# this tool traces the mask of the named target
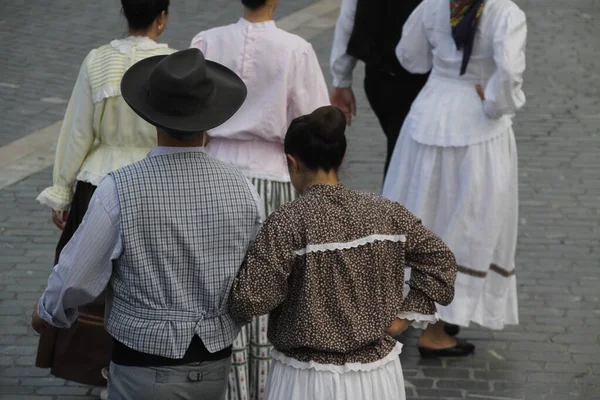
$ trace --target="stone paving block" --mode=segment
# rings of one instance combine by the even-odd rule
[[[560,383],[567,383],[573,381],[576,377],[577,374],[569,373],[559,373],[537,372],[533,372],[527,376],[527,380],[531,382],[537,382]]]
[[[552,337],[552,341],[557,343],[574,344],[587,344],[598,343],[599,339],[598,335],[574,334],[566,334],[564,335],[557,335]]]
[[[1,376],[6,377],[45,377],[49,375],[49,371],[48,370],[36,368],[32,366],[33,367],[14,367],[5,369],[1,374]]]
[[[65,386],[65,382],[64,380],[52,377],[47,377],[45,378],[30,378],[22,380],[22,385],[27,386],[37,387],[60,386]]]
[[[407,395],[406,400],[439,400],[439,397],[435,396],[436,397],[432,397],[412,396],[408,396]],[[448,398],[443,400],[462,400],[463,398],[461,397],[459,398]]]
[[[550,362],[545,364],[544,370],[551,372],[559,372],[572,373],[585,374],[590,372],[593,373],[592,368],[589,364],[563,363]],[[600,363],[600,360],[597,361]]]
[[[19,382],[20,381],[16,378],[0,378],[0,387],[11,386],[17,386]]]
[[[24,356],[16,358],[15,362],[14,362],[16,366],[31,366],[35,364],[35,356]]]
[[[474,379],[478,380],[487,381],[502,381],[519,382],[523,382],[527,380],[527,374],[523,373],[523,371],[518,371],[520,370],[516,369],[512,371],[500,371],[496,370],[490,371],[474,371]]]
[[[490,370],[495,371],[518,371],[526,373],[528,371],[540,371],[543,369],[542,365],[544,364],[538,362],[520,361],[503,361],[497,360],[495,361],[490,361],[489,366]]]
[[[436,382],[436,387],[442,389],[450,389],[472,391],[491,391],[491,384],[485,381],[465,380],[440,379],[440,380]]]
[[[416,377],[419,375],[421,375],[420,370],[416,369],[407,369],[403,367],[403,375],[405,379],[408,379]]]
[[[462,368],[472,370],[487,370],[489,367],[489,360],[483,359],[479,359],[471,357],[459,358],[449,358],[444,360],[443,364],[445,368],[449,368],[453,369],[456,368]]]
[[[87,394],[88,390],[87,388],[76,387],[62,386],[54,387],[45,387],[37,390],[36,394],[49,395],[83,395]]]
[[[19,386],[8,386],[4,387],[0,387],[0,400],[51,400],[51,397],[45,397],[31,396],[26,394],[32,393],[32,389],[27,387]]]
[[[416,389],[417,396],[415,397],[420,399],[424,398],[428,398],[445,399],[452,398],[461,399],[463,398],[463,394],[461,390],[441,389]]]
[[[52,400],[52,398],[47,396],[39,396],[19,395],[2,395],[1,397],[0,395],[0,400]],[[21,387],[21,389],[27,389],[22,387]],[[3,387],[2,390],[4,389]]]
[[[493,383],[493,393],[498,396],[512,397],[510,396],[519,397],[526,397],[530,398],[530,394],[537,394],[539,399],[539,397],[551,393],[552,387],[546,384],[537,383],[531,382],[515,384],[516,383],[505,381],[497,381]]]
[[[404,365],[409,366],[413,366],[421,368],[430,367],[443,367],[443,360],[437,359],[422,359],[418,357],[407,358],[403,352],[401,355],[401,361]]]
[[[511,343],[510,348],[513,351],[543,352],[558,352],[567,350],[566,345],[560,344],[534,342],[520,341]]]
[[[471,374],[468,369],[461,369],[455,368],[451,369],[443,368],[424,368],[422,369],[424,377],[429,378],[462,379],[469,379]]]
[[[569,351],[574,354],[578,354],[597,355],[600,360],[600,347],[597,343],[593,345],[573,345],[569,347]]]
[[[422,388],[429,389],[434,387],[435,380],[433,379],[415,378],[411,378],[411,379],[407,381],[411,384],[417,389]]]
[[[0,336],[0,345],[8,345],[15,344],[17,340],[17,337],[15,336]],[[1,310],[0,313],[1,315]]]
[[[574,354],[572,357],[575,362],[578,363],[587,363],[594,364],[598,363],[599,358],[597,354]]]
[[[534,333],[512,332],[494,332],[494,339],[498,340],[511,341],[525,340],[529,341],[538,342],[547,342],[550,338],[550,333],[542,333],[538,332]],[[542,332],[546,330],[547,326],[543,326],[539,328]],[[564,329],[563,327],[561,333]]]
[[[95,400],[99,398],[98,396],[88,395],[90,396],[60,396],[56,397],[56,400],[84,400],[95,399]]]

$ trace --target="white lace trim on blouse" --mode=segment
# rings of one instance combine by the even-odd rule
[[[342,374],[355,371],[372,371],[380,368],[388,364],[397,360],[399,355],[401,354],[403,345],[398,342],[389,354],[383,358],[374,362],[368,363],[348,363],[343,365],[327,364],[323,364],[315,362],[302,362],[293,358],[284,355],[275,348],[272,352],[272,358],[281,362],[286,365],[302,370],[313,369],[317,371],[334,372],[332,373]]]
[[[300,256],[315,252],[320,252],[342,250],[359,247],[361,246],[379,241],[406,242],[406,235],[391,235],[375,234],[352,241],[343,243],[329,243],[312,245],[308,245],[306,248],[295,251],[296,255]]]
[[[160,44],[147,37],[143,36],[130,36],[124,39],[114,40],[110,42],[110,45],[119,50],[122,54],[127,54],[131,49],[134,45],[137,49],[144,50],[150,50],[160,48],[168,48],[167,44]]]
[[[120,87],[114,86],[105,86],[100,88],[92,93],[93,103],[97,103],[101,101],[106,98],[113,97],[121,96],[121,92]]]

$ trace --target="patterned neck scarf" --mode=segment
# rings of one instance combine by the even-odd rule
[[[461,68],[460,75],[464,75],[471,55],[478,21],[483,11],[485,0],[450,0],[450,22],[452,29],[452,35],[458,50],[463,50],[463,58]]]

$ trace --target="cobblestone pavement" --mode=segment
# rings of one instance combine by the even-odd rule
[[[518,272],[521,324],[497,333],[472,327],[461,335],[477,344],[478,351],[473,357],[457,360],[421,360],[416,352],[414,331],[405,335],[402,358],[409,399],[444,399],[541,400],[600,399],[600,101],[600,3],[596,0],[564,2],[557,0],[520,0],[529,20],[528,70],[526,76],[527,105],[515,121],[520,161],[520,226]],[[0,146],[61,118],[65,105],[38,101],[43,97],[67,99],[80,62],[91,45],[105,42],[118,26],[115,12],[103,15],[100,1],[88,6],[83,18],[77,18],[76,2],[56,1],[54,10],[15,0],[3,0],[0,9],[0,39],[10,47],[2,50],[20,61],[4,59],[0,72],[0,106],[4,112]],[[28,324],[31,306],[46,283],[58,234],[49,221],[49,212],[34,201],[37,193],[51,181],[51,171],[47,169],[0,191],[0,399],[92,399],[98,390],[53,379],[46,370],[32,368],[37,340]],[[362,68],[355,74],[359,114],[349,132],[350,149],[342,175],[349,186],[363,190],[380,190],[384,138],[361,90]],[[200,2],[176,2],[167,38],[170,45],[183,47],[198,27],[234,19],[229,1],[215,1],[211,10],[201,10]],[[331,29],[311,38],[329,80],[327,63],[332,35]],[[47,69],[35,62],[41,57],[52,56]],[[175,27],[175,21],[192,23],[189,29]],[[102,15],[101,24],[88,24],[95,15]],[[74,35],[72,28],[77,26],[82,31]],[[282,7],[292,1],[282,0]],[[289,6],[282,15],[293,10]]]

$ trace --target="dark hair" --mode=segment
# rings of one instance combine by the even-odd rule
[[[159,128],[162,132],[173,139],[183,142],[186,142],[194,140],[200,137],[205,132],[201,131],[197,132],[182,132],[170,130],[162,128]]]
[[[255,10],[265,6],[267,0],[242,0],[242,4],[246,7],[252,10]]]
[[[129,30],[140,30],[147,29],[160,14],[164,11],[168,14],[168,9],[170,4],[170,0],[121,0],[122,7],[122,11],[128,23]]]
[[[325,106],[316,110],[311,114],[294,119],[288,129],[284,142],[284,153],[298,157],[307,167],[313,170],[322,169],[326,171],[337,170],[341,164],[345,153],[347,144],[345,135],[346,121],[344,113],[334,106]]]

